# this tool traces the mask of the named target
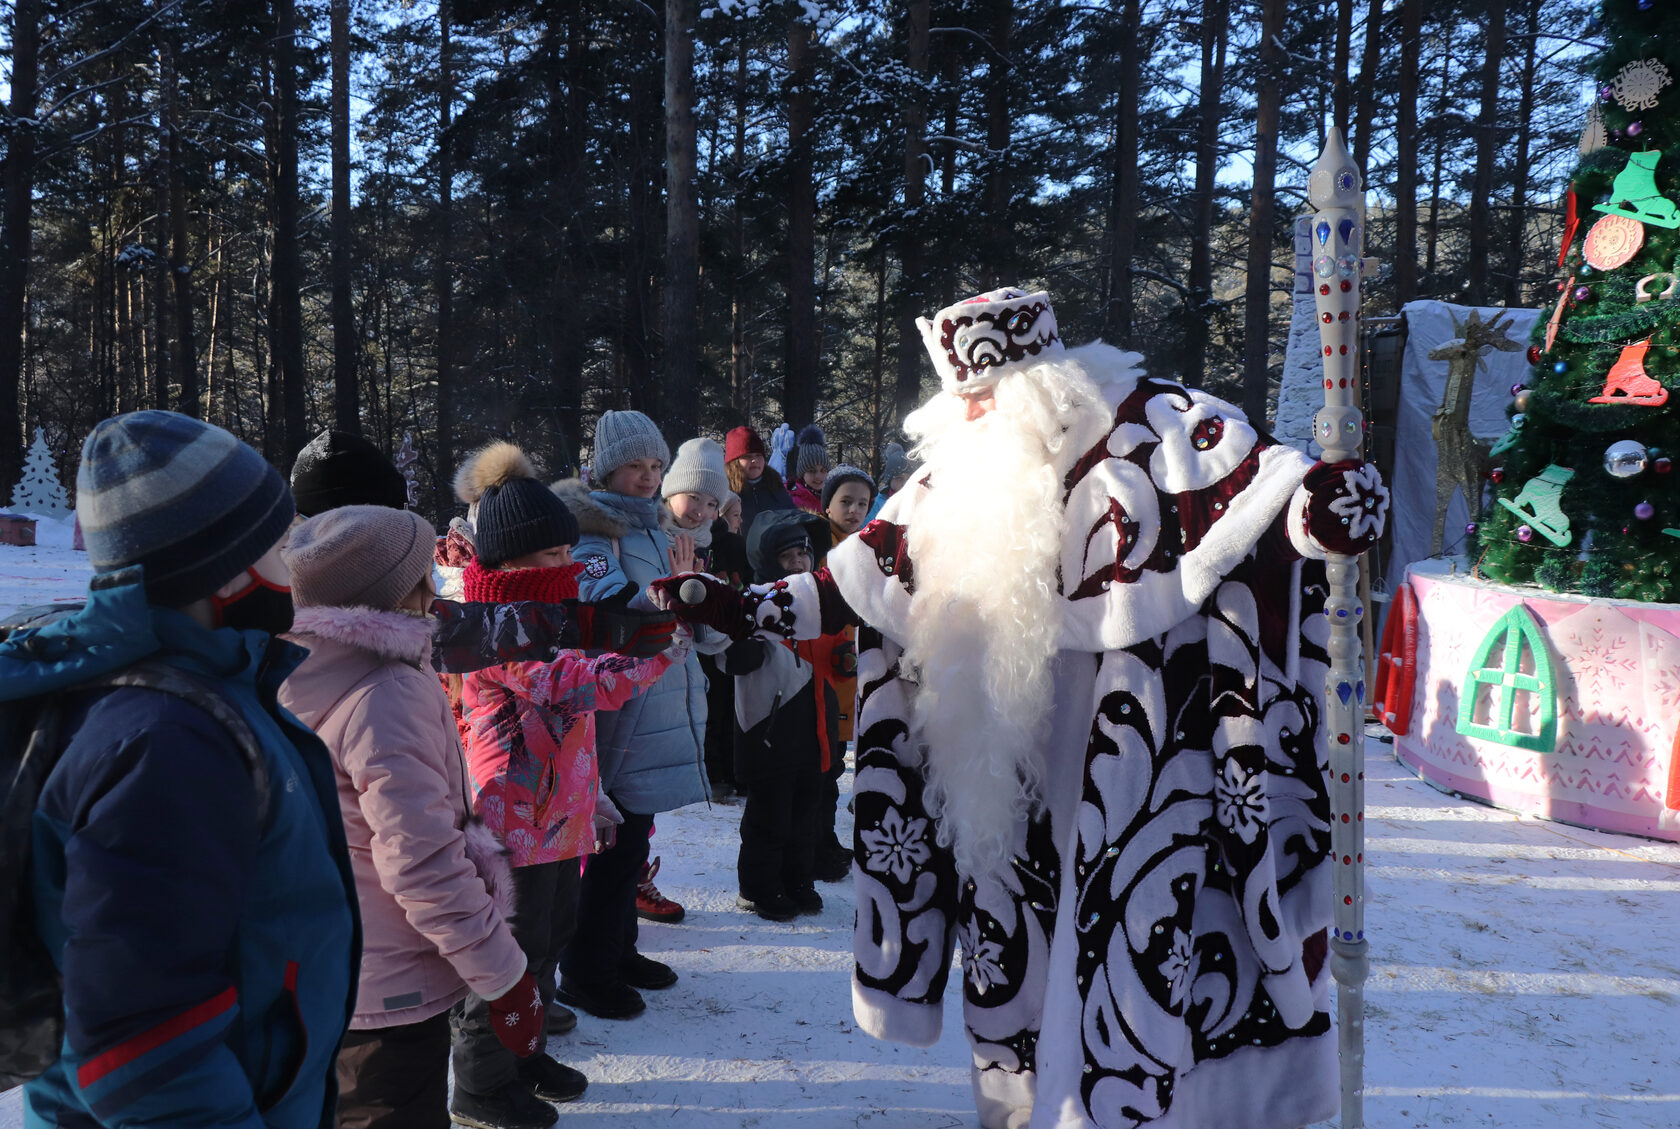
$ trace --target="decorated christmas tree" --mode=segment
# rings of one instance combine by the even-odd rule
[[[1680,84],[1680,4],[1670,0],[1605,0],[1596,18],[1605,46],[1592,63],[1598,87],[1580,142],[1581,157],[1568,186],[1556,297],[1527,352],[1533,367],[1526,382],[1513,388],[1510,430],[1492,448],[1496,502],[1474,532],[1483,574],[1507,583],[1533,583],[1555,590],[1650,601],[1680,600],[1680,503],[1672,470],[1680,449],[1680,380]]]
[[[17,512],[55,518],[62,517],[71,510],[66,490],[61,482],[50,450],[45,440],[43,429],[36,428],[34,439],[26,455],[22,477],[14,489],[10,508]]]

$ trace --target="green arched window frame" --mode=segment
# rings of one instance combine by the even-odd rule
[[[1479,646],[1465,678],[1460,701],[1457,730],[1461,735],[1548,754],[1555,750],[1557,725],[1555,683],[1549,649],[1532,614],[1520,603],[1495,622]],[[1520,692],[1532,694],[1539,705],[1539,731],[1531,733],[1516,729],[1512,724]],[[1492,699],[1488,725],[1476,721],[1477,704],[1485,686]],[[1531,656],[1532,672],[1522,670],[1522,658],[1525,648]]]

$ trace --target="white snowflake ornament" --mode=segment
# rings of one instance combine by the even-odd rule
[[[1644,59],[1625,65],[1614,79],[1612,85],[1615,98],[1625,110],[1648,110],[1657,108],[1659,92],[1672,82],[1668,69],[1662,62],[1654,59]]]

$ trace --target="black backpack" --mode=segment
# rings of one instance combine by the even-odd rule
[[[37,697],[0,702],[0,947],[0,1090],[9,1089],[39,1076],[60,1057],[64,1025],[61,977],[37,932],[29,886],[33,813],[45,783],[73,734],[64,732],[63,720],[76,698],[91,691],[133,686],[174,695],[202,709],[227,731],[239,749],[255,784],[259,825],[266,823],[269,795],[267,763],[256,736],[237,708],[208,681],[160,661],[147,659],[133,666]],[[78,604],[26,610],[0,626],[0,641],[74,613]],[[27,650],[30,638],[25,634],[16,641]]]

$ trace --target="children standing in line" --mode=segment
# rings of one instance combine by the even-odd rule
[[[595,711],[621,707],[687,655],[681,642],[666,653],[644,661],[608,654],[587,660],[579,651],[563,652],[554,663],[524,662],[489,668],[465,677],[462,699],[468,762],[478,811],[509,851],[518,908],[514,931],[536,977],[545,1010],[553,1003],[559,954],[576,934],[580,857],[593,852],[602,827],[617,815],[600,793],[594,745]],[[501,604],[525,601],[562,602],[576,597],[578,571],[570,552],[578,537],[578,522],[560,500],[534,476],[534,468],[517,449],[503,443],[483,451],[464,472],[477,481],[480,495],[475,526],[477,556],[462,574],[467,600]],[[457,1012],[455,1034],[456,1118],[469,1125],[523,1125],[498,1106],[498,1099],[525,1086],[545,1101],[569,1101],[583,1094],[584,1075],[543,1055],[516,1061],[498,1047],[489,1004],[475,995]]]
[[[823,791],[818,734],[817,690],[811,662],[791,643],[750,637],[733,644],[721,658],[724,671],[736,676],[736,775],[746,786],[747,799],[740,826],[741,845],[738,857],[739,906],[771,921],[787,921],[800,914],[820,913],[823,903],[814,886],[816,845]],[[825,520],[799,511],[775,511],[760,515],[749,532],[748,549],[757,582],[770,582],[814,568],[814,546],[827,547]]]
[[[510,923],[512,879],[500,845],[472,818],[466,768],[448,701],[430,668],[432,527],[416,514],[377,505],[349,505],[322,513],[295,528],[283,554],[291,572],[295,619],[288,639],[308,648],[308,656],[280,688],[279,701],[319,735],[331,753],[361,913],[364,943],[355,1013],[337,1059],[339,1125],[345,1129],[437,1129],[450,1123],[445,1080],[451,1040],[448,1011],[474,990],[498,1019],[491,1028],[508,1054],[524,1059],[540,1052],[543,1020],[539,991]],[[528,1124],[548,1124],[554,1111],[525,1092],[506,1098]],[[485,1109],[464,1107],[484,1122]]]
[[[587,936],[578,936],[562,955],[560,1000],[599,1018],[629,1018],[646,1009],[638,989],[660,989],[676,983],[674,970],[637,952],[637,889],[648,861],[648,838],[655,814],[704,800],[703,741],[707,717],[705,678],[694,655],[672,666],[650,691],[600,720],[598,742],[601,785],[625,818],[613,845],[589,861],[579,892],[579,918],[592,924]],[[602,488],[591,491],[575,479],[554,487],[580,522],[581,534],[575,552],[582,567],[579,597],[585,603],[651,607],[644,592],[652,581],[694,569],[694,539],[666,525],[670,514],[658,496],[670,452],[654,421],[636,411],[604,412],[597,425],[592,471]],[[705,631],[696,638],[698,646],[721,646],[719,633]]]

